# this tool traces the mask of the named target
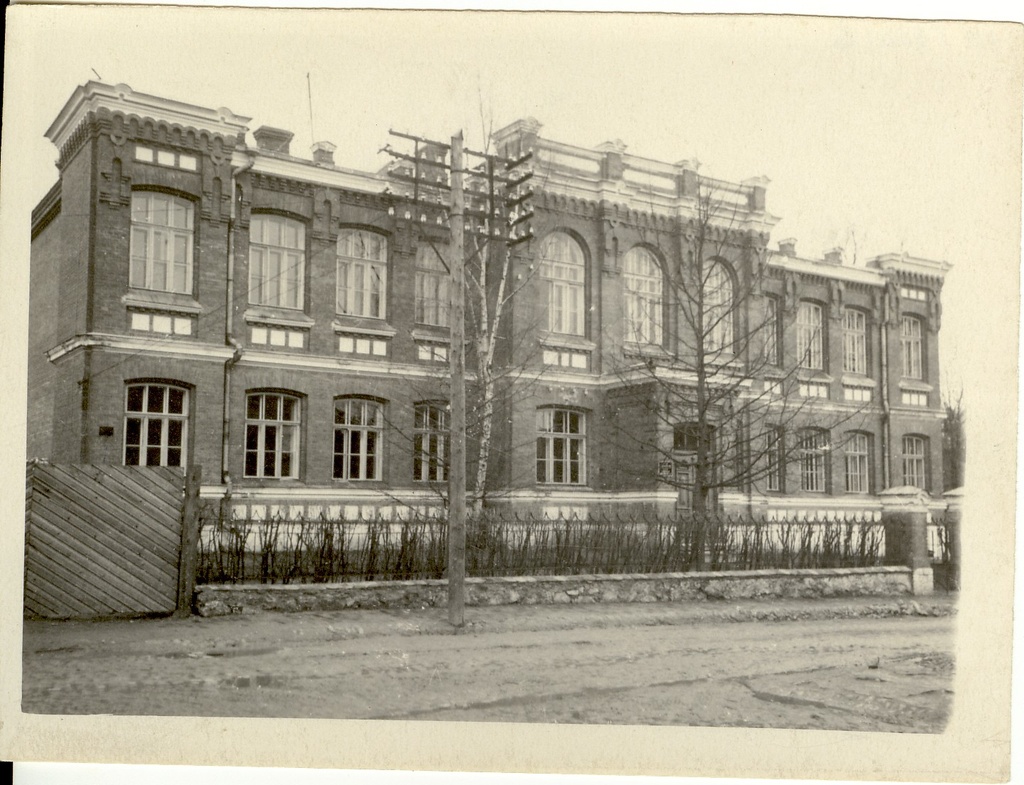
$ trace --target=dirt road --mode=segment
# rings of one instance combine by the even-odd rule
[[[906,600],[867,602],[818,601],[690,606],[647,605],[468,608],[466,630],[453,635],[442,610],[269,614],[204,619],[25,623],[23,711],[40,713],[303,717],[735,726],[939,732],[947,722],[953,698],[953,624],[951,602],[939,600],[912,605]]]

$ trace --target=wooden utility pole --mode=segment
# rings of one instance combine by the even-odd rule
[[[451,232],[450,341],[449,355],[451,376],[450,415],[451,448],[449,466],[448,583],[449,622],[456,627],[464,626],[465,540],[466,534],[466,439],[465,350],[465,322],[464,197],[462,185],[463,163],[463,135],[461,130],[451,139],[451,197],[450,228]]]

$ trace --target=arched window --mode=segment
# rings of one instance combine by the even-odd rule
[[[134,288],[190,294],[192,290],[193,240],[194,207],[191,201],[159,192],[136,191],[132,195],[130,269],[129,286]]]
[[[448,420],[448,410],[445,404],[434,402],[424,402],[415,405],[414,436],[414,480],[444,482],[447,478],[447,462],[450,449],[450,440]]]
[[[869,492],[870,475],[869,470],[871,449],[870,451],[871,440],[869,434],[857,432],[847,434],[845,445],[845,461],[846,493],[865,494]]]
[[[383,406],[377,401],[359,398],[338,398],[335,403],[334,459],[333,478],[357,481],[364,480],[381,480],[382,474]]]
[[[305,228],[299,221],[276,215],[261,214],[252,216],[250,227],[250,251],[249,302],[254,304],[302,310],[304,302]]]
[[[824,324],[821,305],[807,301],[802,301],[799,305],[797,317],[797,354],[800,367],[818,370],[824,370],[823,334]]]
[[[125,465],[155,466],[182,466],[186,456],[188,421],[188,390],[175,385],[155,383],[127,384],[125,403],[124,450],[123,458]]]
[[[542,296],[547,318],[546,328],[551,332],[572,335],[584,335],[585,327],[585,258],[581,246],[566,233],[556,231],[546,237],[540,247],[540,275],[542,283]]]
[[[285,479],[298,477],[298,466],[301,414],[300,401],[296,396],[274,392],[254,392],[247,395],[244,476],[254,478],[272,478]]]
[[[900,326],[900,332],[903,368],[903,377],[911,379],[923,379],[923,333],[921,320],[912,316],[902,316]]]
[[[661,345],[662,340],[663,284],[661,267],[653,253],[643,247],[635,247],[626,254],[624,260],[625,320],[625,341],[641,344]]]
[[[544,484],[561,484],[586,485],[586,415],[582,412],[559,408],[539,408],[537,412],[537,482]]]
[[[340,234],[337,245],[337,288],[336,313],[381,319],[385,318],[387,264],[387,238],[382,235],[366,231],[349,229]]]
[[[826,491],[827,477],[827,456],[830,449],[829,434],[824,429],[803,429],[799,434],[797,446],[799,458],[802,491],[822,493]]]
[[[903,485],[913,486],[923,489],[927,489],[927,449],[928,441],[925,437],[914,435],[907,435],[902,438],[902,453]]]
[[[711,265],[705,280],[703,301],[704,309],[703,329],[705,337],[705,351],[710,352],[733,353],[733,325],[735,317],[733,305],[733,279],[730,271],[723,262],[715,261]]]

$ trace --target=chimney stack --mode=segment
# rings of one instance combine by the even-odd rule
[[[286,130],[266,126],[262,126],[254,131],[253,135],[256,141],[258,149],[269,152],[289,154],[289,147],[294,134]]]
[[[334,162],[333,154],[337,146],[328,141],[320,141],[312,144],[312,159],[315,164],[333,166]]]
[[[796,238],[787,238],[778,241],[779,251],[781,255],[792,258],[796,256]]]
[[[826,264],[837,265],[841,265],[843,262],[843,249],[840,247],[835,247],[825,252],[824,257],[824,261]]]

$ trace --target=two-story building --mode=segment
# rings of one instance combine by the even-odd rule
[[[354,515],[438,504],[443,494],[448,433],[449,280],[444,258],[447,227],[408,210],[389,169],[362,173],[335,163],[336,146],[317,142],[308,158],[292,154],[292,133],[264,126],[250,132],[250,118],[135,92],[130,87],[90,82],[77,89],[46,133],[59,151],[59,180],[32,213],[28,455],[60,462],[203,466],[205,496],[257,514]],[[728,442],[731,477],[714,496],[725,510],[875,512],[878,490],[904,484],[940,493],[942,412],[938,380],[940,292],[948,264],[895,254],[847,265],[837,250],[818,260],[797,257],[793,240],[768,249],[775,218],[767,211],[764,179],[731,184],[700,176],[690,161],[668,164],[630,155],[620,141],[589,149],[543,139],[538,122],[524,119],[501,130],[493,142],[503,156],[533,151],[533,240],[512,250],[509,309],[500,328],[488,492],[490,502],[565,513],[641,504],[668,511],[691,503],[696,375],[713,374],[709,389],[726,390],[712,416],[723,418],[715,449]]]

